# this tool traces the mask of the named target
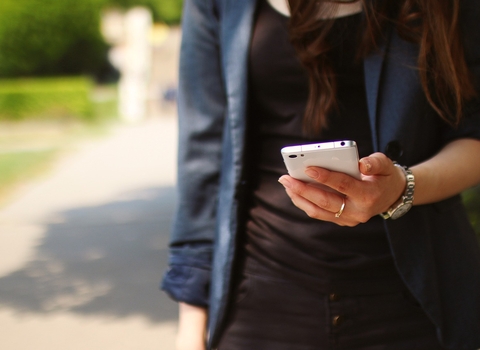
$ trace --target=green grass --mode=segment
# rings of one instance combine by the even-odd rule
[[[41,120],[27,118],[21,121],[0,121],[0,204],[5,204],[18,187],[18,186],[47,171],[61,153],[67,152],[72,146],[82,140],[106,135],[110,129],[111,125],[118,121],[116,85],[96,86],[90,96],[92,107],[93,118],[86,120],[51,120]]]
[[[0,154],[0,191],[11,182],[22,178],[26,178],[28,174],[37,169],[47,161],[52,159],[56,153],[55,150],[45,150],[41,151],[29,151],[6,154]]]
[[[45,168],[55,157],[58,151],[54,149],[47,149],[49,150],[27,151],[3,154],[0,154],[0,197],[6,196],[13,190],[14,186],[38,173],[42,172]]]

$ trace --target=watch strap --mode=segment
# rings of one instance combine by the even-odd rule
[[[412,171],[408,167],[400,165],[396,162],[393,162],[396,167],[400,168],[403,172],[405,176],[406,180],[406,185],[404,194],[394,204],[388,211],[380,214],[381,218],[387,219],[391,218],[397,210],[406,205],[412,206],[414,198],[415,182],[415,178]],[[407,212],[405,211],[402,215],[403,215]]]

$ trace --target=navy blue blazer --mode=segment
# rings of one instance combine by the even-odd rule
[[[236,249],[239,207],[245,186],[242,176],[247,98],[247,58],[256,0],[186,0],[183,17],[183,37],[181,51],[179,91],[179,129],[178,200],[171,242],[170,266],[163,279],[162,287],[173,299],[209,308],[209,346],[214,345],[220,333],[229,297]],[[459,196],[436,203],[414,207],[406,216],[394,221],[386,220],[385,225],[392,254],[401,277],[437,328],[439,337],[446,347],[453,349],[480,349],[480,250]],[[447,143],[458,138],[480,138],[480,102],[475,100],[468,106],[463,123],[457,128],[452,128],[440,119],[429,105],[424,95],[416,68],[417,45],[403,41],[392,28],[380,49],[364,59],[365,81],[374,151],[387,152],[401,164],[411,166],[432,157]],[[478,27],[480,10],[476,0],[459,0],[462,8],[461,18],[468,63],[476,81],[480,83],[480,31]]]

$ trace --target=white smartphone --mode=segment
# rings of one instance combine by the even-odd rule
[[[319,143],[302,145],[290,146],[282,148],[281,153],[289,175],[299,180],[306,182],[314,183],[316,182],[305,174],[305,169],[310,166],[315,166],[324,168],[332,171],[341,172],[360,180],[361,176],[359,169],[359,159],[357,147],[355,141],[348,140],[340,141]]]

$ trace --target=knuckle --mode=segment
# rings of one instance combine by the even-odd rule
[[[380,152],[376,152],[372,154],[373,157],[379,160],[387,160],[388,158],[384,153]]]
[[[339,182],[337,190],[342,193],[348,192],[351,186],[351,182],[349,179],[345,178],[344,178]]]
[[[295,186],[292,190],[297,194],[303,197],[303,195],[304,197],[307,191],[307,187],[305,186]]]
[[[331,179],[332,173],[328,171],[329,172],[321,172],[317,178],[318,181],[323,182],[327,182]]]
[[[306,210],[305,208],[305,212],[310,218],[314,219],[318,219],[319,218],[319,214],[318,210],[311,208],[307,208]]]
[[[319,198],[317,201],[317,205],[322,208],[326,210],[332,209],[332,205],[331,201],[327,198]]]

